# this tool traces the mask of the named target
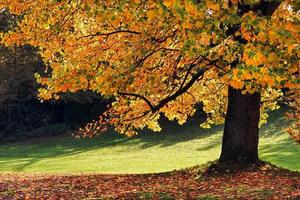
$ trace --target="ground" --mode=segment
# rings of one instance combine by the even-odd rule
[[[109,133],[93,139],[76,139],[68,137],[48,138],[17,143],[0,145],[0,200],[21,199],[138,199],[300,199],[300,146],[293,142],[284,131],[284,127],[289,123],[282,116],[282,110],[272,114],[268,124],[261,128],[259,150],[260,158],[273,164],[265,164],[257,168],[242,170],[238,169],[232,170],[225,170],[221,173],[217,171],[207,173],[203,171],[203,167],[191,167],[201,165],[217,159],[220,153],[221,143],[222,126],[206,130],[200,129],[197,121],[191,122],[183,127],[172,124],[164,125],[165,131],[161,133],[153,133],[145,132],[134,138],[129,138],[113,133]]]
[[[0,199],[66,199],[70,200],[75,199],[175,199],[247,199],[300,199],[300,173],[291,173],[286,170],[278,169],[266,165],[255,170],[235,171],[229,171],[221,173],[201,175],[196,168],[186,170],[176,171],[169,173],[141,175],[76,175],[78,176],[70,175],[55,175],[5,174],[0,175]]]

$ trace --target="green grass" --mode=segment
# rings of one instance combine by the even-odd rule
[[[205,130],[199,128],[199,123],[195,122],[191,122],[184,126],[180,126],[173,123],[166,125],[165,130],[161,133],[143,133],[134,138],[129,138],[112,132],[92,139],[78,139],[65,137],[45,139],[41,141],[2,145],[0,147],[0,172],[31,172],[64,173],[85,172],[92,173],[96,172],[101,173],[141,173],[162,172],[189,167],[206,163],[217,159],[220,153],[221,146],[222,126],[215,127],[211,129]],[[282,129],[287,123],[281,115],[283,111],[276,111],[269,120],[270,122],[261,129],[261,133],[259,149],[261,158],[274,164],[291,170],[300,171],[300,147],[293,143]]]

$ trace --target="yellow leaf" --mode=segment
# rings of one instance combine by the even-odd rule
[[[164,5],[170,8],[174,6],[176,1],[177,0],[164,0],[163,3]]]
[[[206,3],[207,7],[212,10],[217,11],[221,10],[220,9],[220,5],[219,4],[212,1],[213,0],[208,0]]]

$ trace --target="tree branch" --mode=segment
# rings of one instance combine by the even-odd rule
[[[279,0],[273,1],[265,0],[261,0],[260,2],[255,5],[251,6],[240,2],[238,5],[238,7],[240,11],[239,13],[240,15],[241,16],[246,13],[250,11],[256,12],[260,11],[263,16],[272,16],[273,14],[281,4],[283,2]]]
[[[187,80],[188,77],[191,71],[196,65],[194,64],[190,64],[190,65],[182,82],[179,88],[180,90],[182,88]]]
[[[202,76],[203,76],[206,70],[205,69],[201,69],[195,74],[194,74],[187,84],[179,89],[173,94],[162,100],[156,105],[154,105],[145,97],[141,95],[133,93],[122,92],[118,92],[119,95],[124,96],[131,96],[143,99],[146,102],[150,109],[152,113],[154,113],[171,101],[176,99],[176,98],[184,93]]]
[[[80,38],[92,37],[99,36],[108,36],[117,34],[122,33],[126,33],[138,35],[142,33],[134,31],[128,30],[117,30],[115,31],[114,31],[106,33],[96,32],[98,33],[87,35],[81,36]]]
[[[155,113],[154,107],[150,101],[145,97],[141,95],[133,93],[122,92],[118,92],[119,95],[124,96],[131,96],[143,99],[147,104],[153,113],[154,111]]]
[[[201,76],[203,76],[206,70],[207,69],[201,69],[195,74],[194,74],[187,84],[185,86],[178,90],[172,95],[162,100],[155,106],[153,108],[154,111],[157,111],[171,101],[176,99],[179,96],[186,92]]]
[[[181,87],[173,94],[160,101],[157,105],[153,105],[147,98],[141,95],[133,93],[122,92],[118,92],[119,95],[124,96],[131,96],[143,99],[146,102],[150,109],[153,114],[163,107],[169,102],[174,100],[181,95],[186,92],[191,88],[194,83],[198,81],[199,78],[203,77],[204,74],[208,68],[201,68],[196,72],[188,82],[187,84]],[[209,59],[205,59],[205,60],[211,62],[207,65],[212,66],[216,66],[216,61],[210,61]]]
[[[250,11],[256,12],[260,12],[261,15],[266,16],[272,16],[273,14],[281,4],[281,1],[275,1],[261,0],[260,2],[255,5],[249,5],[242,2],[244,1],[240,1],[238,4],[238,10],[239,10],[238,14],[241,18],[245,13],[247,13]],[[228,29],[225,34],[228,36],[233,36],[234,39],[242,44],[246,44],[248,42],[244,38],[235,36],[235,34],[238,30],[239,31],[241,25],[240,24],[236,24],[228,28]]]
[[[145,111],[142,115],[128,119],[123,120],[125,121],[132,121],[145,117],[148,113],[152,112],[149,110],[147,111]]]

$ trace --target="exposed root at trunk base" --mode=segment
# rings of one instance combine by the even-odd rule
[[[221,175],[228,174],[233,174],[243,172],[260,172],[264,173],[279,171],[289,173],[294,173],[290,171],[276,166],[264,161],[260,160],[254,163],[245,163],[227,162],[216,160],[217,161],[210,162],[204,165],[192,168],[189,171],[196,176],[199,177],[215,176],[219,174]]]

